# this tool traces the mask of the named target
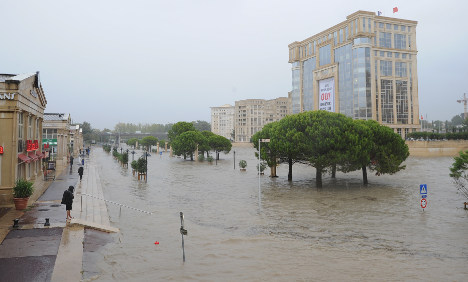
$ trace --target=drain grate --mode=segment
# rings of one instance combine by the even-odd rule
[[[62,206],[58,204],[55,204],[51,205],[51,207],[58,207]]]
[[[38,211],[48,211],[50,209],[38,209]]]

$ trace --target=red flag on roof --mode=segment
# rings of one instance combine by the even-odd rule
[[[393,8],[393,13],[394,13],[398,12],[398,8],[396,7]]]

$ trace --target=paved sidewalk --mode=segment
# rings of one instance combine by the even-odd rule
[[[107,208],[103,200],[102,188],[97,169],[92,158],[87,158],[85,163],[83,179],[80,184],[77,171],[79,166],[75,164],[71,170],[67,169],[53,181],[41,197],[25,211],[17,211],[13,208],[9,210],[0,217],[0,271],[2,277],[9,277],[7,281],[78,281],[82,280],[83,245],[85,238],[84,227],[109,232],[118,232],[118,229],[110,226]],[[67,223],[65,206],[60,204],[63,193],[70,185],[75,186],[75,197],[71,214],[75,218]],[[19,218],[19,228],[13,230],[12,226],[14,218]],[[45,218],[49,218],[50,226],[44,226]],[[93,195],[93,197],[85,196],[81,197],[81,193]]]

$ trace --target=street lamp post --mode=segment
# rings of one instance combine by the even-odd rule
[[[135,152],[133,149],[131,153],[132,153],[132,163],[134,160],[134,156]]]
[[[235,163],[236,165],[235,156],[235,150],[233,151],[234,153],[234,171],[235,169]]]
[[[261,177],[260,170],[260,162],[261,142],[268,143],[270,142],[270,139],[259,139],[258,148],[258,173],[259,177],[258,186],[259,205],[259,209],[261,209],[261,187],[260,182],[261,184],[260,175]]]

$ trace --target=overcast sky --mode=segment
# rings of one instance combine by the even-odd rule
[[[374,1],[370,0],[336,1],[286,0],[288,1],[256,0],[174,0],[170,1],[148,0],[86,0],[74,1],[0,0],[2,27],[0,45],[0,73],[18,74],[39,71],[47,102],[46,112],[70,113],[74,122],[89,121],[94,129],[113,128],[117,122],[139,123],[171,123],[182,121],[204,120],[210,122],[210,106],[234,105],[234,101],[252,98],[271,99],[286,96],[291,89],[291,66],[288,62],[288,44],[305,39],[345,20],[346,16],[360,10],[376,12],[381,11],[387,16],[418,21],[417,33],[420,112],[430,120],[449,120],[456,114],[463,113],[463,105],[456,102],[468,91],[468,26],[467,21],[468,1],[459,0],[433,1]],[[392,7],[398,7],[399,13],[392,14]]]

